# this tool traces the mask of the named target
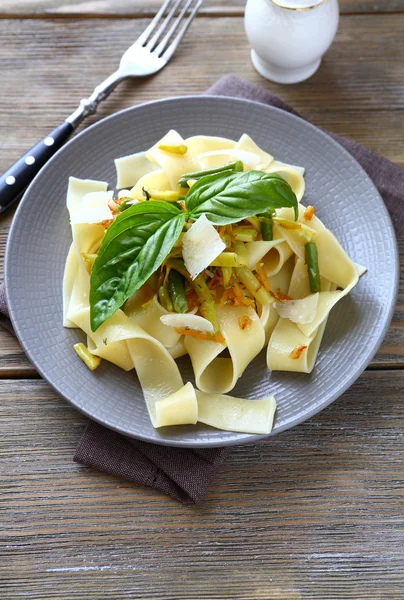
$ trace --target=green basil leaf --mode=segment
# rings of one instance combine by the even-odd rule
[[[272,209],[290,207],[294,209],[296,221],[298,217],[298,204],[297,199],[290,185],[278,175],[253,170],[248,172],[225,174],[220,173],[203,177],[192,186],[186,197],[186,206],[191,219],[195,220],[203,214],[215,225],[223,225],[230,224]]]
[[[120,214],[106,232],[92,270],[90,281],[90,318],[92,331],[96,331],[101,324],[118,310],[131,295],[142,286],[149,277],[162,263],[171,250],[182,230],[188,214],[167,202],[150,201],[134,205]]]

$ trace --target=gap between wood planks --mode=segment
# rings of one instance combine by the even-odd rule
[[[71,20],[106,20],[143,19],[152,18],[157,14],[155,10],[136,13],[81,13],[45,12],[28,14],[26,13],[0,13],[0,20],[54,20],[58,19]],[[228,18],[232,17],[237,18],[244,17],[244,9],[238,8],[232,8],[213,9],[206,9],[198,13],[197,18]],[[390,15],[399,15],[404,14],[404,7],[402,10],[398,9],[392,11],[381,9],[374,11],[348,11],[340,10],[341,17],[348,16],[367,16]]]
[[[0,369],[0,381],[12,380],[16,381],[20,380],[25,382],[31,380],[38,380],[42,379],[41,375],[32,368],[21,369],[20,367],[15,369]],[[404,371],[404,362],[397,364],[370,364],[365,370],[365,372],[382,371],[387,373],[389,372]]]

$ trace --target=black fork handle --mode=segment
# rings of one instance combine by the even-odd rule
[[[73,126],[70,122],[66,121],[51,132],[41,141],[32,148],[23,156],[12,165],[0,178],[0,215],[15,202],[40,170],[46,163],[61,147],[68,139],[74,130]]]

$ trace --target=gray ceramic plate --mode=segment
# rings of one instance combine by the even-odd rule
[[[27,191],[14,219],[7,246],[6,265],[6,289],[12,321],[23,348],[40,373],[60,394],[86,415],[111,428],[137,438],[166,445],[207,447],[244,443],[264,437],[219,431],[205,426],[186,426],[156,431],[151,425],[136,376],[133,372],[127,373],[104,361],[96,372],[91,373],[77,357],[71,346],[84,337],[79,330],[64,329],[62,325],[62,280],[65,261],[71,239],[68,215],[65,203],[68,176],[99,179],[115,184],[114,158],[147,149],[172,127],[185,137],[196,134],[218,135],[236,139],[244,132],[250,134],[257,143],[283,161],[305,166],[307,170],[305,203],[315,205],[317,214],[336,235],[353,260],[369,268],[351,294],[332,311],[313,374],[268,373],[264,351],[251,363],[232,394],[244,397],[260,397],[274,393],[279,404],[273,435],[299,424],[328,405],[350,386],[367,366],[383,339],[391,319],[397,293],[398,260],[395,236],[388,213],[374,185],[353,158],[327,135],[295,116],[257,103],[227,98],[202,96],[169,99],[143,105],[118,113],[90,127],[65,146],[38,175]],[[180,362],[184,380],[193,379],[189,361],[184,357]]]

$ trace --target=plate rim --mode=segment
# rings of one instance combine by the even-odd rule
[[[320,413],[337,399],[355,382],[368,366],[380,347],[390,326],[396,305],[399,286],[400,270],[400,264],[397,238],[392,220],[382,197],[372,180],[353,155],[325,131],[298,115],[277,107],[258,101],[229,96],[206,94],[193,94],[162,98],[134,105],[113,113],[103,118],[82,130],[59,149],[37,174],[25,191],[13,218],[7,238],[4,265],[4,281],[8,310],[15,334],[26,355],[41,376],[55,391],[61,397],[77,410],[89,418],[110,429],[131,438],[154,444],[171,447],[196,448],[208,448],[232,446],[255,442],[276,435],[293,428]],[[245,434],[245,439],[233,440],[222,440],[216,442],[171,440],[167,439],[151,440],[147,435],[128,433],[124,428],[107,423],[104,419],[98,418],[77,404],[70,398],[37,366],[30,350],[25,347],[23,330],[19,327],[17,312],[12,300],[11,285],[12,274],[10,249],[19,218],[27,203],[30,190],[39,176],[43,176],[44,171],[49,168],[57,157],[83,136],[94,129],[102,126],[104,122],[119,118],[122,114],[153,105],[164,104],[175,102],[201,100],[203,99],[212,100],[216,102],[226,102],[257,105],[262,109],[272,112],[285,114],[294,121],[302,121],[310,129],[319,134],[340,151],[360,169],[373,188],[379,199],[381,207],[385,214],[389,228],[386,233],[392,236],[394,252],[395,274],[393,289],[390,298],[390,304],[384,324],[379,337],[372,345],[369,350],[344,385],[335,392],[330,394],[326,401],[281,427],[275,432],[268,434]]]

